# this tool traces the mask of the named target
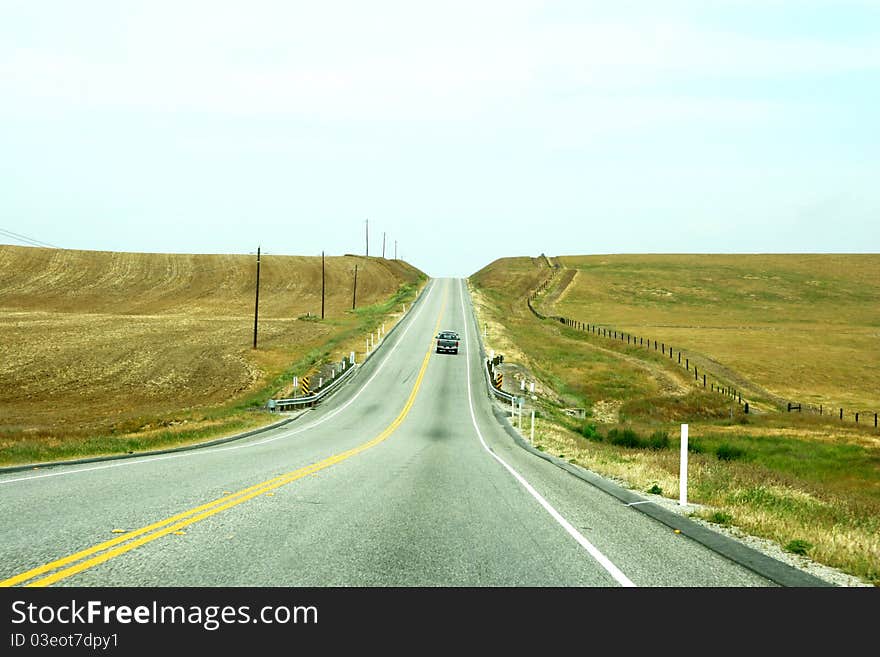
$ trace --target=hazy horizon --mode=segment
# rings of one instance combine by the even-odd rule
[[[434,277],[469,275],[500,257],[649,253],[870,253],[880,251],[880,135],[875,122],[880,112],[880,3],[868,1],[746,0],[605,3],[532,1],[426,4],[397,1],[304,3],[261,0],[233,8],[203,1],[124,3],[89,0],[80,3],[7,1],[0,10],[0,142],[3,154],[1,242],[88,250],[177,253],[249,253],[257,250],[276,255],[365,254],[365,220],[370,220],[369,255],[394,253]]]

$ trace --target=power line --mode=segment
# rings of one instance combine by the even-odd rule
[[[13,239],[24,242],[29,245],[34,246],[58,249],[63,248],[23,235],[6,229],[0,228],[0,233]]]

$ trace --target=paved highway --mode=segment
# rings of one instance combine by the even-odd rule
[[[0,577],[4,585],[111,586],[765,586],[773,584],[516,445],[494,418],[481,369],[479,345],[463,280],[436,279],[376,354],[328,401],[284,427],[219,446],[169,454],[4,474],[0,478]],[[463,338],[459,355],[433,354],[433,337],[439,329],[457,330]]]

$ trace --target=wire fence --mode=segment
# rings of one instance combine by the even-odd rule
[[[748,414],[753,407],[740,389],[698,366],[687,353],[663,342],[643,335],[639,336],[609,327],[556,315],[545,315],[536,308],[535,302],[554,285],[562,268],[559,264],[553,265],[547,257],[541,254],[550,269],[550,274],[543,280],[528,294],[526,299],[528,308],[538,319],[556,321],[574,331],[588,335],[655,352],[686,371],[693,374],[696,385],[707,391],[724,395],[741,405],[744,413]],[[877,411],[849,410],[839,407],[832,409],[821,405],[817,406],[791,401],[785,401],[777,404],[779,410],[787,412],[805,412],[821,415],[834,415],[841,421],[851,421],[858,425],[878,427],[878,415]]]

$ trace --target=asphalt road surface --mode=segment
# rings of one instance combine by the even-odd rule
[[[161,455],[0,474],[0,577],[4,585],[123,586],[765,586],[773,584],[516,445],[494,417],[481,368],[480,352],[464,281],[453,279],[433,279],[409,314],[381,347],[332,398],[284,427],[214,447]],[[459,355],[433,353],[433,336],[441,329],[457,330],[463,338]]]

